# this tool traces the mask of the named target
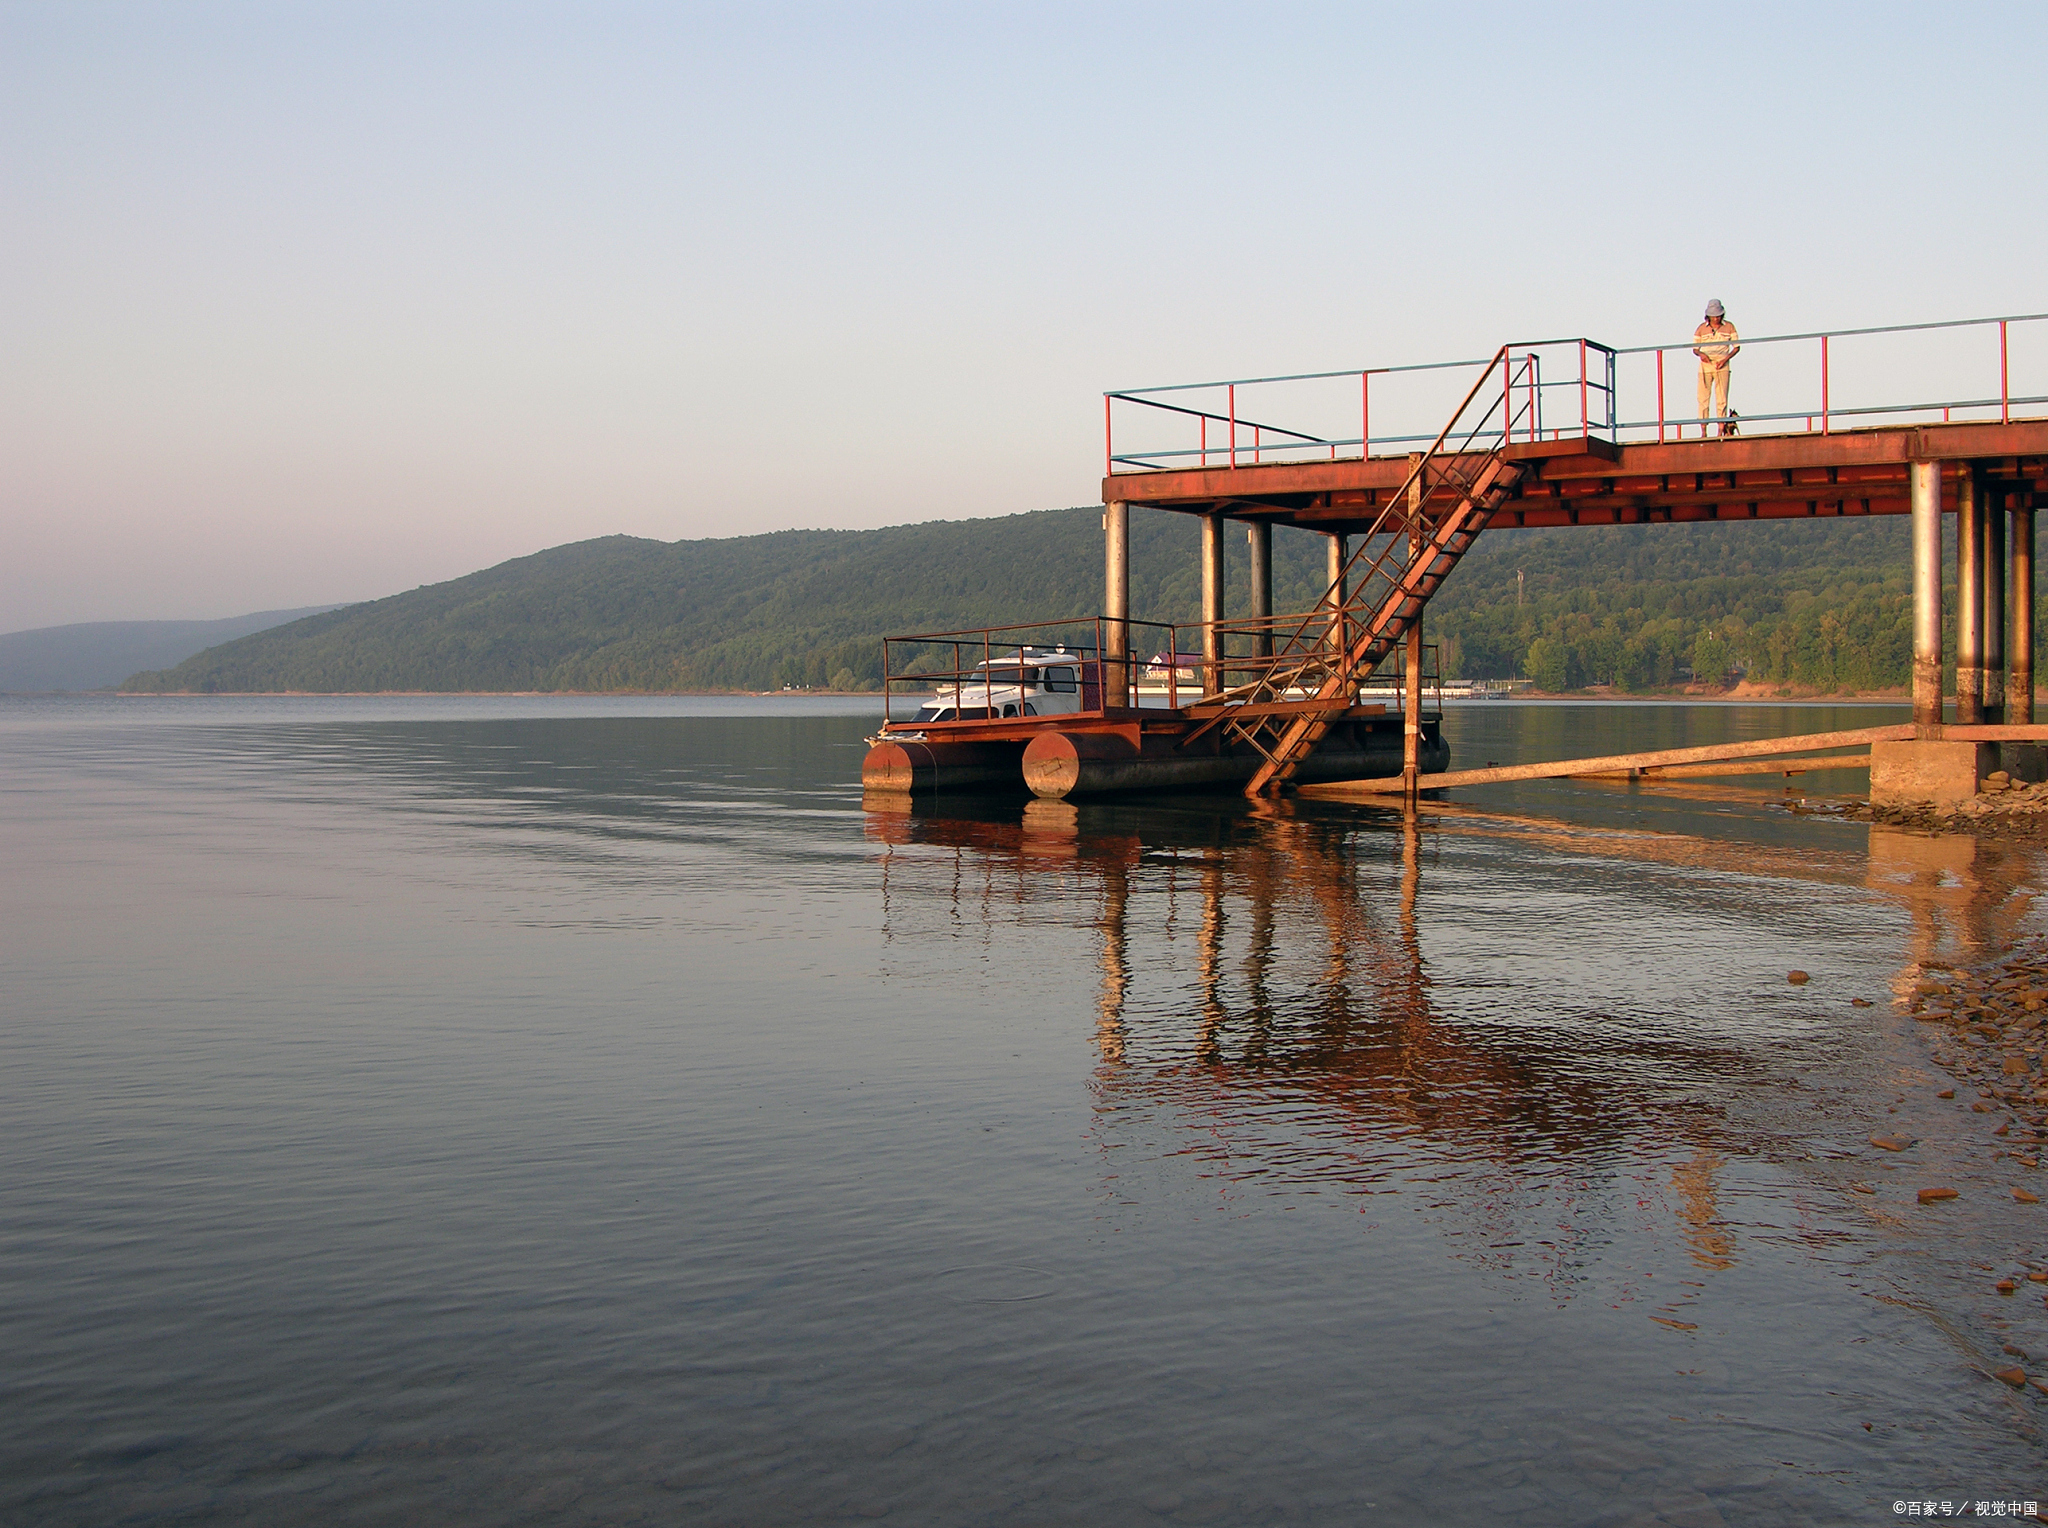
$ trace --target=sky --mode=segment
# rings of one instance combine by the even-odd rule
[[[2048,8],[1819,6],[618,5],[0,3],[0,631],[87,620],[206,617],[383,596],[569,541],[618,532],[666,540],[1006,514],[1098,499],[1105,388],[1472,357],[1512,340],[1580,334],[1623,346],[1680,339],[1717,295],[1747,335],[2047,311],[2048,130],[2013,61],[2043,57]],[[2013,344],[2048,375],[2048,323]],[[1902,353],[1875,344],[1865,360],[1883,372]]]

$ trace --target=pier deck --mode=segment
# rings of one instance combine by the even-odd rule
[[[1910,513],[1909,468],[1914,461],[1941,462],[1950,506],[1963,475],[1974,465],[1996,490],[2048,493],[2048,419],[1961,422],[1719,439],[1614,444],[1596,435],[1510,444],[1500,453],[1526,470],[1491,519],[1489,529],[1900,515]],[[1125,471],[1102,479],[1104,501],[1345,535],[1406,528],[1399,497],[1412,469],[1409,455]]]

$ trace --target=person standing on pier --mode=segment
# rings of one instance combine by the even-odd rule
[[[1712,419],[1719,423],[1718,434],[1728,434],[1729,363],[1739,350],[1739,336],[1735,326],[1725,320],[1723,303],[1715,297],[1706,304],[1703,322],[1696,328],[1694,353],[1701,361],[1697,393],[1698,416],[1702,422],[1702,436],[1707,435],[1707,420]]]

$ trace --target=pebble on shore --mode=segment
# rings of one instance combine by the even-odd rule
[[[1998,964],[1975,971],[1926,966],[1909,999],[1914,1017],[1944,1030],[1935,1040],[1934,1060],[1961,1081],[1977,1085],[1978,1097],[1970,1102],[1971,1113],[2001,1115],[1997,1129],[2006,1131],[2025,1154],[2041,1139],[2048,1116],[2048,1077],[2043,1070],[2044,1047],[2048,1047],[2048,956],[2019,952]],[[1938,1090],[1936,1098],[1955,1099],[1955,1087]]]

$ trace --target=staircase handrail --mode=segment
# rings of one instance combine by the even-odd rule
[[[1282,683],[1280,671],[1288,659],[1315,654],[1328,656],[1323,640],[1330,623],[1363,602],[1363,584],[1339,604],[1335,596],[1357,570],[1366,580],[1378,574],[1400,545],[1392,542],[1376,556],[1368,555],[1374,538],[1390,534],[1385,528],[1398,512],[1404,519],[1414,511],[1408,502],[1418,481],[1441,454],[1466,413],[1500,367],[1512,364],[1513,345],[1503,345],[1492,355],[1427,449],[1417,454],[1399,488],[1385,501],[1341,571],[1313,610],[1296,617],[1265,618],[1270,621],[1296,620],[1295,628],[1283,637],[1275,624],[1270,633],[1277,645],[1272,669],[1218,698],[1263,699],[1261,692],[1294,687],[1302,671],[1314,662],[1298,664]],[[1485,416],[1465,433],[1467,441],[1482,431],[1494,408],[1490,402]],[[1505,445],[1510,421],[1503,420],[1502,440]],[[1237,628],[1218,623],[1219,632]]]

